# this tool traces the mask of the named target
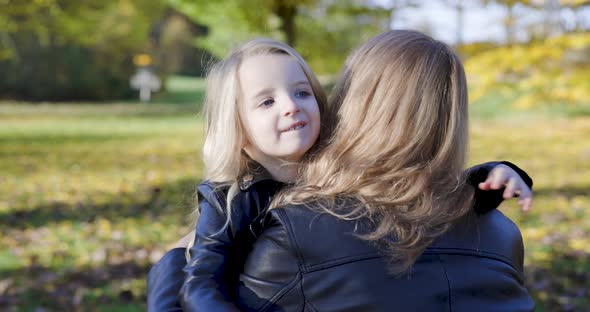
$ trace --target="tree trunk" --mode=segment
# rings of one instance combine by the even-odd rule
[[[514,5],[512,4],[508,4],[507,9],[507,15],[505,23],[506,41],[508,45],[512,45],[513,44],[515,40],[514,35],[514,25],[515,21],[514,12]]]
[[[296,31],[295,18],[297,13],[297,9],[296,5],[282,1],[277,1],[277,2],[274,8],[273,13],[278,16],[281,22],[280,30],[285,34],[286,42],[289,46],[294,46],[296,42]]]
[[[456,5],[457,17],[456,15],[457,20],[456,39],[456,46],[461,46],[463,43],[463,38],[464,18],[464,5],[463,5],[460,0]]]

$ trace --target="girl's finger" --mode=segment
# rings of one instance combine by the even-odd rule
[[[486,180],[487,181],[482,182],[478,184],[479,189],[484,190],[489,190],[490,188],[491,183]]]
[[[519,200],[518,202],[521,207],[524,210],[522,211],[527,211],[531,209],[532,207],[532,201],[533,203],[532,194],[531,196],[520,199]]]
[[[517,190],[518,182],[516,179],[512,178],[513,179],[510,179],[506,185],[503,195],[504,198],[506,199],[514,197],[514,195]]]
[[[495,190],[499,189],[504,185],[506,184],[508,179],[509,179],[509,176],[506,170],[502,167],[498,166],[490,173],[491,177],[491,189],[495,189]]]
[[[520,185],[520,190],[519,203],[524,211],[528,211],[532,206],[532,192],[530,188],[526,185],[523,182],[521,186]]]

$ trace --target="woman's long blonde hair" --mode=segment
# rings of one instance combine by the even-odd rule
[[[204,178],[217,184],[221,187],[230,187],[226,199],[227,227],[231,214],[231,199],[239,192],[238,179],[249,172],[252,160],[242,149],[244,145],[246,135],[240,119],[238,107],[240,93],[238,77],[239,67],[246,58],[264,54],[285,54],[295,59],[300,65],[310,84],[317,101],[321,115],[325,115],[327,100],[325,93],[316,77],[302,57],[291,47],[281,42],[266,38],[257,38],[242,45],[221,61],[213,65],[210,69],[207,76],[207,85],[204,109],[206,118],[206,135],[203,148]]]
[[[465,184],[464,168],[468,135],[467,94],[466,79],[460,59],[448,46],[425,35],[414,31],[392,30],[371,39],[352,53],[346,61],[343,73],[332,94],[329,115],[335,117],[326,125],[332,134],[318,155],[303,168],[300,181],[293,187],[276,197],[271,207],[316,202],[312,207],[346,220],[369,220],[373,226],[360,237],[378,244],[391,258],[394,271],[399,273],[408,270],[425,248],[446,231],[452,224],[470,211],[473,195],[473,188]]]

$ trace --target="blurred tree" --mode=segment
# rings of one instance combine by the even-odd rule
[[[197,47],[193,43],[194,39],[202,36],[206,36],[208,32],[208,28],[195,22],[180,12],[174,9],[169,7],[163,17],[152,28],[150,35],[154,48],[154,56],[156,60],[159,72],[165,77],[171,74],[176,74],[194,76],[203,76],[209,63],[215,59],[207,50]]]
[[[590,105],[590,50],[590,33],[571,33],[525,44],[500,47],[479,54],[466,60],[466,70],[470,75],[470,85],[473,90],[470,97],[475,100],[486,94],[499,92],[511,95],[515,98],[514,106],[528,108],[543,105],[571,105],[586,106]]]
[[[526,6],[531,6],[531,0],[483,0],[484,4],[488,4],[493,3],[503,6],[506,10],[506,16],[503,21],[505,32],[505,39],[507,44],[513,44],[515,41],[515,31],[517,23],[517,17],[515,13],[515,8],[517,5]]]
[[[323,73],[333,73],[337,71],[348,52],[363,40],[390,27],[393,12],[404,4],[414,3],[414,1],[394,1],[377,3],[370,0],[307,0],[303,1],[283,0],[231,0],[217,1],[169,0],[174,7],[199,23],[207,26],[209,30],[208,36],[196,39],[196,44],[207,49],[217,56],[224,56],[239,43],[258,36],[264,36],[281,40],[295,47],[308,61],[316,71]]]
[[[389,24],[392,25],[393,22],[398,18],[397,13],[401,10],[406,8],[417,7],[419,6],[421,1],[415,0],[390,0],[388,1],[381,1],[382,5],[386,8],[390,10],[390,20]]]
[[[211,1],[177,0],[169,0],[170,4],[176,9],[198,23],[206,26],[209,30],[207,38],[195,38],[196,44],[210,51],[217,56],[225,55],[230,50],[238,43],[255,36],[260,36],[265,35],[276,38],[281,33],[278,29],[280,22],[278,18],[272,12],[271,4],[265,0],[247,0],[243,1],[237,0]]]
[[[372,36],[389,28],[390,22],[390,8],[378,7],[371,7],[350,1],[327,1],[314,8],[306,8],[302,10],[297,23],[301,39],[295,47],[306,59],[317,73],[334,74],[340,69],[346,57],[352,49]]]
[[[571,10],[574,14],[572,31],[578,32],[588,30],[588,27],[590,27],[590,22],[584,14],[584,10],[590,7],[590,0],[561,0],[559,1],[561,8],[567,10]],[[567,30],[569,28],[565,25],[562,27]],[[565,24],[564,21],[562,21],[562,24]]]
[[[164,7],[162,1],[142,0],[115,0],[95,1],[55,0],[33,1],[3,0],[0,14],[0,35],[0,54],[3,58],[0,62],[0,70],[3,74],[0,84],[0,97],[6,97],[39,100],[109,99],[130,95],[128,80],[134,69],[130,59],[137,52],[149,52],[150,48],[148,33],[153,19],[161,14]]]
[[[507,43],[512,45],[515,41],[515,35],[518,25],[517,7],[528,10],[533,10],[537,12],[537,18],[532,18],[527,25],[519,25],[528,32],[528,37],[532,40],[542,40],[551,36],[559,35],[571,31],[582,31],[588,26],[583,9],[590,7],[590,1],[586,0],[483,0],[484,4],[494,3],[505,7],[507,13],[503,22],[505,29]],[[572,11],[574,15],[579,14],[574,19],[567,17],[563,12],[567,10]],[[570,30],[567,24],[572,24],[573,20],[573,26]]]
[[[552,35],[557,35],[563,31],[560,22],[561,7],[560,0],[546,0],[543,2],[542,9],[544,16],[542,24],[542,38],[546,38]]]
[[[279,28],[281,32],[283,32],[285,36],[285,42],[290,45],[294,46],[296,42],[296,30],[295,19],[298,12],[298,6],[312,2],[314,2],[310,0],[304,1],[295,1],[291,0],[287,1],[275,0],[268,0],[267,2],[270,7],[272,13],[279,18],[280,22]]]
[[[459,46],[463,45],[463,40],[464,18],[464,12],[466,8],[465,2],[461,0],[444,0],[444,3],[452,7],[456,12],[456,35],[455,46]]]

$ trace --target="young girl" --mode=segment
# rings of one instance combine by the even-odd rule
[[[191,259],[186,271],[187,278],[181,292],[191,295],[194,300],[184,297],[183,308],[187,310],[196,310],[203,307],[211,307],[212,301],[221,308],[232,309],[232,294],[226,285],[235,285],[243,263],[254,238],[251,232],[255,230],[253,222],[267,206],[271,198],[283,185],[295,179],[299,163],[306,153],[316,142],[320,133],[320,117],[326,108],[326,98],[318,81],[302,58],[291,48],[281,43],[266,39],[257,39],[247,43],[212,68],[208,76],[207,97],[205,104],[207,123],[207,133],[204,146],[205,181],[198,186],[199,210],[200,214],[196,232],[195,243],[190,251]]]
[[[299,54],[287,45],[268,39],[255,39],[245,44],[212,68],[208,76],[206,105],[207,131],[204,148],[205,181],[198,186],[199,210],[200,214],[190,254],[191,259],[185,269],[186,279],[182,287],[180,299],[185,310],[208,310],[237,311],[233,303],[233,291],[247,255],[260,230],[259,222],[274,194],[286,184],[293,182],[297,177],[299,163],[312,155],[314,149],[322,140],[321,119],[334,118],[329,112],[325,95],[317,79]],[[530,189],[523,180],[532,183],[526,174],[510,163],[488,163],[468,170],[471,185],[480,184],[481,189],[497,190],[506,185],[504,194],[500,191],[480,192],[476,195],[496,199],[488,209],[494,208],[502,201],[502,197],[509,198],[519,191],[524,208],[530,206]],[[148,280],[148,309],[161,311],[179,308],[176,301],[181,273],[179,268],[185,264],[181,249],[177,248],[166,254],[150,272]]]

